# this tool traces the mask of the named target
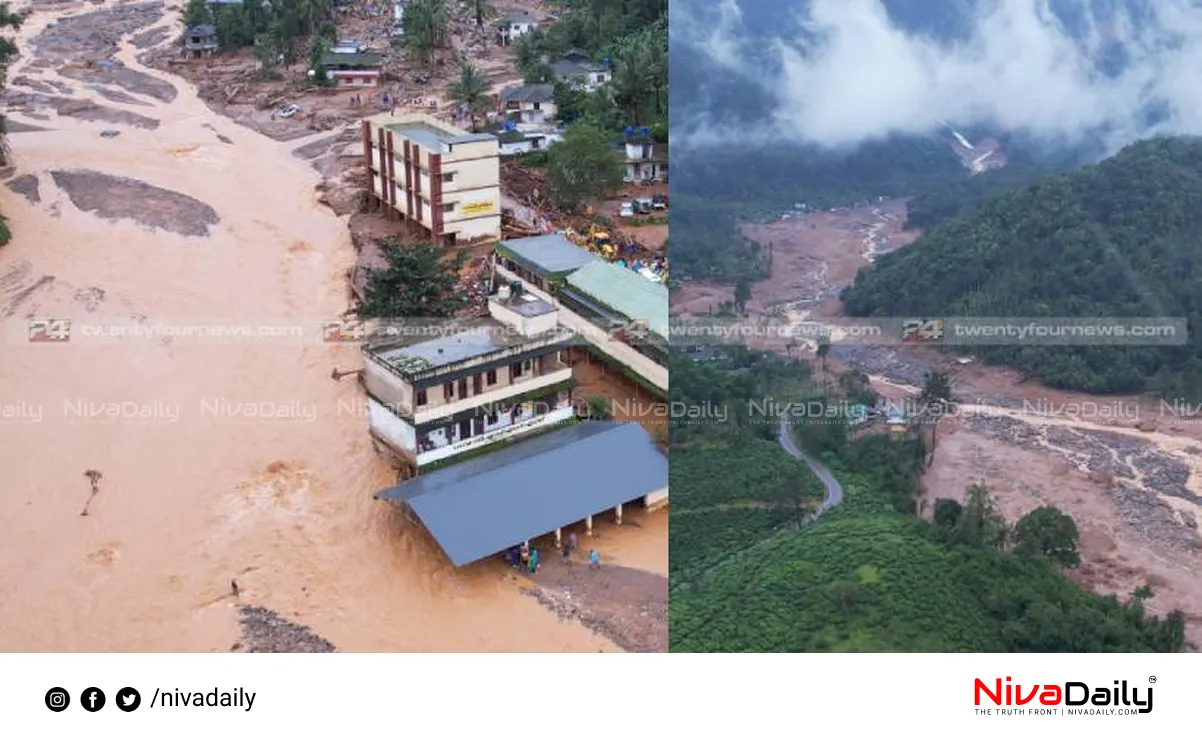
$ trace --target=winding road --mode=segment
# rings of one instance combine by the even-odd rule
[[[798,448],[792,437],[787,418],[781,417],[779,425],[778,440],[783,449],[791,456],[807,465],[814,474],[822,481],[826,494],[822,503],[808,519],[814,521],[821,517],[824,513],[838,505],[843,501],[843,490],[842,486],[830,471],[818,461]]]

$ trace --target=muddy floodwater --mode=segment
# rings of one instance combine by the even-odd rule
[[[17,38],[24,55],[10,70],[11,91],[27,97],[8,104],[14,167],[0,198],[15,238],[0,252],[0,439],[0,651],[228,651],[240,643],[240,611],[230,589],[236,579],[241,604],[262,607],[311,630],[341,651],[617,651],[617,646],[577,622],[564,621],[522,590],[521,579],[491,562],[454,572],[425,533],[370,497],[394,476],[376,456],[367,437],[362,396],[352,377],[333,381],[332,368],[356,369],[361,357],[355,346],[320,342],[317,323],[347,310],[346,272],[355,258],[344,221],[316,201],[317,173],[290,153],[305,141],[276,142],[211,113],[185,81],[138,65],[132,38],[169,40],[179,27],[174,12],[155,6],[121,25],[115,65],[100,66],[95,76],[41,57],[36,39],[57,18],[94,12],[91,5],[39,6]],[[122,339],[80,335],[88,321],[145,326],[158,324],[251,325],[257,334],[203,340],[162,331]],[[285,319],[305,327],[306,338],[277,338],[257,327]],[[30,318],[71,319],[71,329],[44,327],[42,343],[27,339]],[[619,536],[611,536],[613,552],[623,553]]]

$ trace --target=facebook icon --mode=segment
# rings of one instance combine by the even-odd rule
[[[89,687],[82,692],[81,699],[82,706],[88,711],[93,712],[98,711],[104,707],[106,700],[104,692],[100,689],[96,687]]]

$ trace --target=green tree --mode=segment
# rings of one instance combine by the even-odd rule
[[[225,5],[218,11],[215,25],[219,44],[222,49],[227,51],[241,48],[253,42],[255,35],[255,29],[251,17],[244,7],[239,5]]]
[[[1006,538],[1006,524],[998,512],[992,495],[983,483],[970,485],[966,490],[967,501],[964,507],[961,520],[957,528],[957,534],[962,541],[973,546],[997,549],[1004,547]]]
[[[830,342],[819,342],[816,349],[816,355],[819,360],[824,372],[827,367],[827,360],[831,347]]]
[[[452,83],[448,89],[448,94],[453,101],[464,105],[467,109],[471,118],[471,127],[474,132],[477,126],[477,117],[487,109],[487,96],[489,85],[487,78],[473,65],[465,63],[461,66],[459,78]]]
[[[963,517],[964,508],[958,501],[951,499],[941,498],[934,501],[933,520],[936,525],[944,529],[949,530],[955,529],[958,525]]]
[[[387,268],[369,270],[366,277],[365,296],[357,312],[360,318],[450,317],[465,305],[458,290],[459,274],[469,257],[466,252],[460,251],[449,256],[446,250],[430,244],[414,245],[402,245],[397,238],[385,238],[379,243],[387,264]]]
[[[548,158],[546,184],[549,195],[559,209],[575,211],[584,201],[603,197],[622,183],[622,172],[608,135],[598,128],[582,123],[578,123],[567,128],[563,140],[555,143],[547,150]]]
[[[610,399],[603,396],[590,396],[586,398],[585,403],[588,419],[592,420],[607,421],[612,419],[611,403]]]
[[[752,298],[750,282],[743,278],[736,283],[733,299],[736,312],[744,315],[746,307],[746,302]]]
[[[309,59],[310,69],[314,71],[313,80],[319,84],[329,84],[331,81],[322,62],[324,55],[329,51],[330,47],[327,40],[321,37],[315,37],[311,45]]]
[[[813,492],[808,489],[806,481],[800,473],[793,472],[789,474],[779,486],[772,491],[772,498],[775,505],[781,512],[785,514],[800,527],[805,525],[806,521],[815,511],[820,500],[815,498]]]
[[[273,20],[268,23],[268,30],[255,39],[255,54],[263,68],[268,70],[273,69],[278,65],[283,55],[283,51],[280,45],[280,38],[277,22]]]
[[[184,10],[184,16],[183,21],[186,27],[193,27],[208,24],[212,24],[214,20],[211,7],[207,0],[188,0]]]
[[[492,17],[496,12],[491,4],[484,0],[470,0],[471,8],[477,28],[483,28],[485,20]]]
[[[918,399],[920,407],[918,424],[920,428],[929,427],[931,432],[931,438],[927,465],[932,464],[937,442],[937,429],[940,420],[947,411],[947,407],[952,398],[952,393],[948,376],[941,372],[928,372],[924,375],[923,384]]]
[[[432,62],[435,51],[446,44],[448,34],[449,14],[445,0],[412,0],[406,5],[402,25],[404,33],[402,42],[407,51],[413,54],[421,64],[427,66]]]
[[[1071,517],[1053,506],[1043,506],[1033,510],[1020,519],[1015,526],[1013,536],[1016,552],[1025,555],[1041,555],[1063,566],[1075,567],[1081,562],[1076,549],[1079,536],[1077,526]]]

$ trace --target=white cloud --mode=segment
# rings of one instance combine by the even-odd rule
[[[880,0],[811,0],[808,13],[799,19],[800,26],[820,39],[803,50],[793,39],[779,39],[772,50],[782,72],[767,77],[746,60],[742,15],[733,0],[724,0],[717,15],[682,26],[681,41],[704,47],[716,64],[770,90],[779,102],[775,116],[760,132],[745,132],[745,137],[782,137],[830,146],[844,146],[894,134],[918,134],[932,131],[942,119],[963,126],[986,122],[1053,140],[1070,141],[1105,128],[1114,148],[1156,132],[1202,134],[1202,86],[1197,83],[1202,67],[1202,8],[1193,0],[1158,0],[1149,4],[1153,20],[1140,26],[1124,15],[1099,19],[1087,15],[1085,38],[1073,39],[1049,11],[1047,0],[1000,0],[983,3],[969,38],[952,45],[909,34],[892,25]],[[1124,49],[1130,64],[1117,78],[1109,78],[1097,72],[1096,56],[1117,45]],[[1144,124],[1144,110],[1156,101],[1166,102],[1169,120],[1153,131]],[[681,127],[694,145],[712,139],[707,123]]]

